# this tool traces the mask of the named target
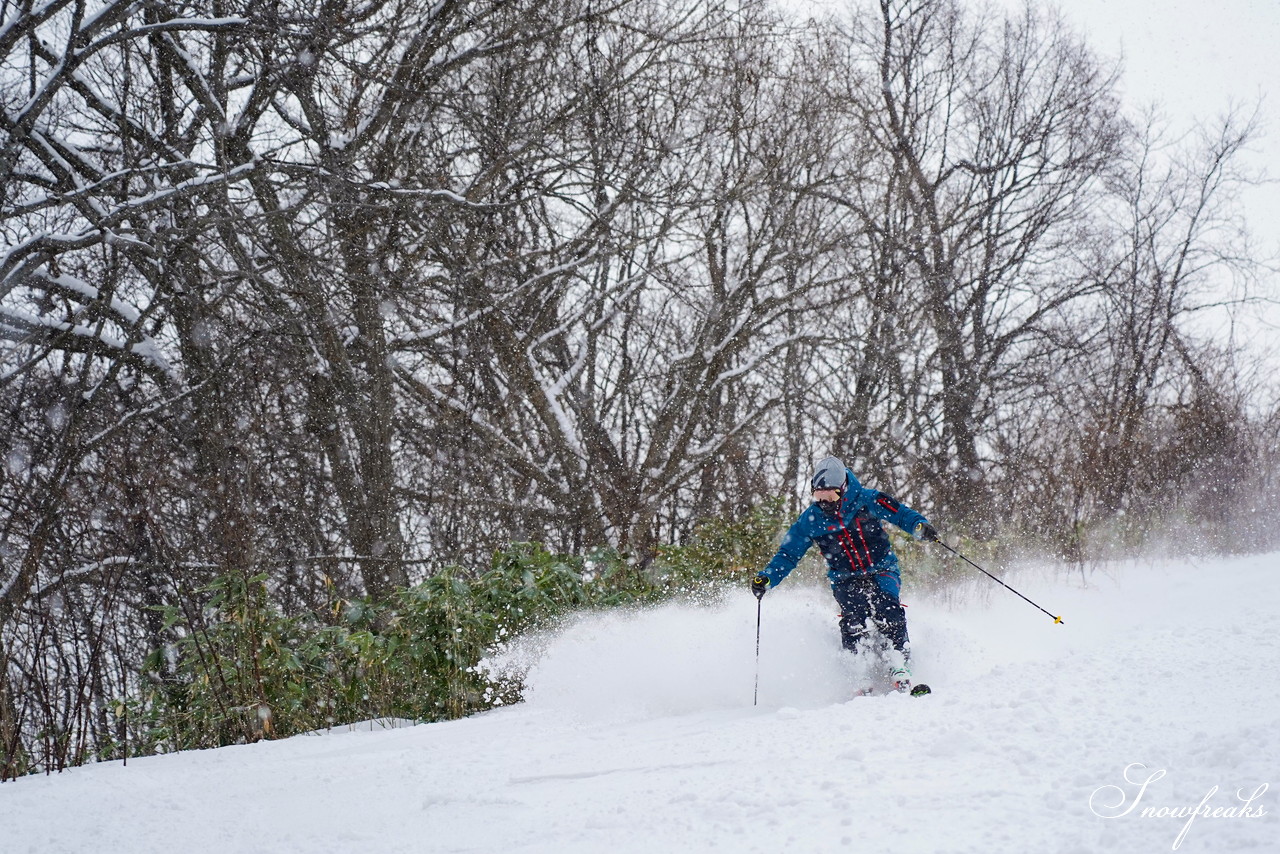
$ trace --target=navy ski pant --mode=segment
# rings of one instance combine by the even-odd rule
[[[897,596],[883,590],[873,577],[863,578],[851,577],[832,585],[833,594],[841,607],[840,626],[843,647],[856,652],[858,644],[870,633],[870,627],[877,629],[884,639],[896,649],[902,651],[908,640],[905,612]]]

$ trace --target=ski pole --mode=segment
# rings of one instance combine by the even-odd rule
[[[1064,624],[1063,618],[1053,614],[1007,584],[1003,581],[948,545],[940,539],[934,539],[938,544],[1000,584],[1053,619],[1055,624]]]
[[[755,688],[753,698],[753,706],[758,705],[759,662],[760,644],[760,633],[761,617],[762,597],[757,599],[757,622],[756,645],[755,676]]]

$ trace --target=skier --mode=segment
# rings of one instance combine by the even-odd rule
[[[894,689],[904,693],[911,690],[908,635],[904,610],[899,600],[901,582],[897,558],[880,520],[886,520],[924,541],[938,540],[937,532],[923,515],[884,493],[864,487],[839,458],[826,457],[818,463],[811,480],[813,503],[803,511],[784,537],[775,556],[751,582],[752,591],[758,599],[792,572],[812,544],[816,543],[826,561],[832,592],[841,609],[840,626],[843,647],[856,653],[860,642],[869,640],[872,625],[898,654],[884,655]]]

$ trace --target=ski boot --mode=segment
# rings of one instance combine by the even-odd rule
[[[908,694],[912,696],[922,696],[931,693],[930,687],[924,683],[913,685],[911,681],[911,675],[906,666],[893,668],[890,676],[890,680],[894,690],[899,693]]]
[[[891,672],[890,680],[893,690],[899,693],[910,693],[912,688],[910,671],[904,666],[895,667]]]

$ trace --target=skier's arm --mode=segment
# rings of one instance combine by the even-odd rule
[[[770,587],[776,586],[793,571],[813,543],[808,534],[804,514],[792,526],[784,537],[777,552],[760,574],[768,578]]]
[[[918,538],[922,529],[918,526],[928,526],[928,518],[885,493],[870,489],[864,489],[865,504],[877,518],[891,523]]]

